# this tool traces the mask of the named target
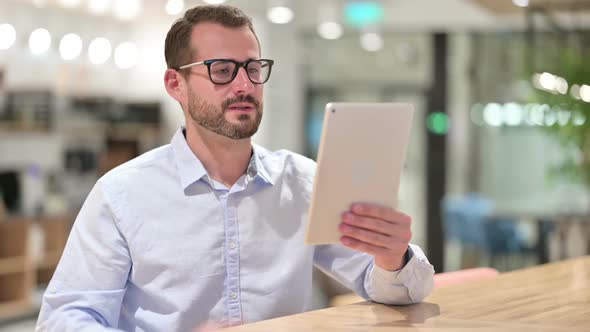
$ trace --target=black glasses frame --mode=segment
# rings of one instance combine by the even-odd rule
[[[205,65],[207,66],[209,78],[212,83],[219,85],[223,85],[231,83],[235,78],[240,68],[244,68],[246,72],[248,79],[254,84],[262,84],[266,83],[269,79],[272,71],[272,67],[274,63],[274,60],[268,59],[250,59],[243,62],[239,62],[234,60],[228,59],[211,59],[192,63],[178,67],[177,70],[181,70],[200,65]],[[235,64],[235,68],[232,74],[230,79],[226,82],[217,82],[213,80],[211,73],[211,65],[214,63],[220,61],[225,62],[229,62]],[[268,74],[266,78],[263,82],[259,82],[255,81],[251,78],[247,68],[249,64],[256,62],[265,62],[268,67]]]

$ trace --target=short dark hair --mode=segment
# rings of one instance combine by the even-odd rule
[[[207,22],[216,23],[229,28],[238,28],[246,26],[251,30],[259,45],[259,41],[254,30],[251,18],[241,10],[235,7],[224,5],[204,5],[197,6],[186,11],[183,17],[174,22],[167,34],[165,42],[165,56],[167,67],[174,69],[191,62],[195,57],[197,49],[192,49],[190,44],[192,29],[197,23]]]

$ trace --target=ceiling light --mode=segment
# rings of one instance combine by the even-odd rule
[[[111,4],[111,0],[89,0],[88,5],[88,9],[92,14],[99,15],[105,14],[108,11]]]
[[[74,8],[79,6],[81,2],[81,0],[59,0],[59,2],[63,7],[68,8]]]
[[[529,4],[529,0],[512,0],[513,4],[519,7],[528,7]]]
[[[0,50],[4,50],[8,49],[15,43],[16,39],[16,32],[15,28],[11,25],[7,23],[0,25]]]
[[[555,91],[565,95],[568,91],[568,83],[564,78],[560,77],[556,77],[554,89]]]
[[[332,40],[339,39],[343,34],[343,29],[341,25],[339,23],[335,22],[324,22],[319,25],[317,29],[318,33],[321,37],[325,39]]]
[[[108,39],[102,37],[98,37],[93,40],[90,44],[88,49],[88,53],[89,59],[91,63],[97,65],[105,63],[110,57],[112,52],[112,48],[111,44]]]
[[[51,44],[51,36],[48,30],[42,28],[38,28],[32,32],[29,38],[29,46],[30,50],[33,54],[38,55],[45,53],[49,48]]]
[[[585,124],[586,122],[586,118],[583,114],[579,112],[575,112],[573,117],[573,121],[572,121],[575,126],[581,126]]]
[[[347,23],[356,27],[366,27],[375,25],[383,20],[385,16],[385,11],[381,2],[373,1],[368,1],[348,1],[344,8],[344,16]]]
[[[33,2],[34,6],[38,8],[42,8],[46,6],[47,2],[47,0],[33,0]]]
[[[519,126],[523,121],[523,115],[524,111],[521,105],[514,103],[508,103],[503,106],[503,120],[506,125],[511,126]]]
[[[76,58],[80,55],[82,48],[82,41],[79,35],[72,33],[66,35],[61,39],[59,47],[59,51],[61,56],[64,60],[72,60]]]
[[[570,90],[570,94],[573,98],[577,100],[581,99],[580,92],[580,86],[576,84],[575,84],[571,86]]]
[[[281,6],[277,6],[269,9],[267,13],[267,17],[272,23],[279,24],[284,24],[288,23],[293,19],[294,15],[293,11],[288,7]]]
[[[384,45],[384,43],[383,38],[377,33],[371,32],[369,33],[363,33],[361,36],[360,42],[363,49],[367,51],[373,52],[378,51],[382,49]]]
[[[484,108],[483,115],[484,121],[489,125],[494,127],[498,127],[502,125],[503,121],[502,112],[502,106],[496,103],[490,103]]]
[[[116,0],[113,7],[114,13],[116,17],[122,20],[129,20],[133,19],[138,16],[141,10],[141,4],[140,0]]]
[[[165,9],[168,15],[176,16],[176,15],[180,14],[183,10],[185,5],[183,0],[169,0],[166,4]]]
[[[116,66],[121,69],[128,69],[136,65],[138,61],[139,52],[135,44],[128,42],[124,42],[119,45],[115,50],[114,58]]]
[[[551,91],[553,90],[556,82],[556,76],[546,72],[545,72],[540,75],[539,80],[540,85],[543,89]]]
[[[579,90],[579,94],[581,99],[586,102],[590,102],[590,86],[586,85],[582,85]]]

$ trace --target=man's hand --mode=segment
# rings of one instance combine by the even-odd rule
[[[343,213],[342,217],[343,223],[338,227],[343,234],[340,240],[342,244],[355,250],[363,252],[374,256],[376,265],[383,269],[392,271],[401,269],[405,263],[405,256],[412,235],[411,230],[411,217],[391,208],[373,204],[363,203],[356,203],[352,205],[351,210]]]

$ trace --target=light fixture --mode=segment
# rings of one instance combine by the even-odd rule
[[[544,113],[544,122],[545,126],[550,127],[556,124],[558,120],[557,113],[554,111],[550,109]]]
[[[324,22],[320,24],[319,24],[317,29],[318,33],[321,37],[325,39],[332,40],[339,39],[343,34],[343,29],[341,25],[339,23],[335,22]]]
[[[530,104],[525,104],[522,109],[523,113],[522,114],[524,122],[525,123],[530,126],[534,126],[538,124],[533,119],[534,114],[534,110],[538,107],[538,104],[534,104],[528,103]]]
[[[543,126],[544,113],[549,106],[548,105],[532,104],[531,108],[530,106],[528,117],[530,119],[526,122],[532,123],[530,124],[538,126]]]
[[[567,81],[563,78],[552,74],[547,72],[543,72],[542,74],[534,74],[532,78],[532,82],[534,87],[538,89],[550,92],[555,94],[558,93],[565,95],[567,93],[569,85]]]
[[[551,111],[552,111],[550,106],[546,104],[540,104],[536,109],[536,117],[535,122],[536,120],[539,125],[540,126],[547,125],[547,118],[551,116],[550,115]],[[551,123],[551,119],[549,119],[549,123]]]
[[[580,86],[576,84],[575,84],[571,86],[570,90],[570,94],[573,98],[577,100],[581,99],[580,92]]]
[[[76,58],[80,55],[82,48],[82,41],[79,35],[73,33],[69,33],[64,36],[61,40],[59,46],[59,50],[61,57],[65,60],[72,60]]]
[[[66,8],[75,8],[79,6],[81,2],[81,0],[59,0],[60,5],[61,5]]]
[[[114,58],[116,66],[121,69],[127,69],[131,68],[137,64],[138,62],[139,53],[136,45],[130,42],[123,42],[115,49]]]
[[[502,115],[502,106],[496,103],[491,103],[487,105],[486,106],[483,112],[483,116],[484,120],[488,125],[492,126],[497,127],[501,126],[503,122]]]
[[[557,122],[559,126],[563,127],[567,125],[572,117],[572,113],[571,111],[560,109],[559,107],[553,112],[556,112],[557,116]]]
[[[367,51],[371,52],[375,52],[380,50],[384,47],[384,43],[383,39],[380,34],[373,32],[366,32],[361,35],[360,39],[361,47]]]
[[[180,14],[183,10],[185,5],[183,0],[168,0],[166,4],[165,9],[168,15],[176,16],[176,15]]]
[[[91,63],[97,65],[105,63],[110,57],[112,52],[112,48],[111,44],[108,39],[101,37],[93,39],[88,48],[88,53],[89,59]]]
[[[586,102],[590,102],[590,86],[588,85],[582,85],[580,88],[579,92],[580,96],[581,99]]]
[[[51,44],[51,35],[48,30],[42,28],[38,28],[31,33],[29,39],[29,46],[31,53],[35,55],[39,55],[47,52]]]
[[[227,0],[204,0],[202,1],[206,3],[206,4],[215,5],[222,4]]]
[[[8,49],[15,43],[16,39],[16,32],[15,28],[11,25],[7,23],[3,23],[5,24],[0,24],[0,50],[6,50]]]
[[[381,2],[375,1],[348,1],[344,8],[344,15],[347,23],[351,25],[359,28],[376,25],[384,19],[385,15],[385,11]]]
[[[33,0],[33,2],[34,6],[38,8],[42,8],[46,6],[48,0]]]
[[[555,85],[556,79],[556,77],[549,73],[545,72],[540,75],[539,80],[540,85],[543,89],[552,91]]]
[[[503,115],[504,123],[509,126],[518,126],[522,123],[523,119],[523,110],[522,106],[516,103],[506,103],[503,107]]]
[[[88,3],[88,9],[92,14],[99,15],[105,14],[108,11],[111,4],[111,0],[89,0]]]
[[[585,124],[586,122],[586,116],[580,112],[575,112],[573,116],[573,120],[572,121],[575,126],[581,126]]]
[[[512,0],[513,4],[519,7],[528,7],[529,5],[529,0]]]
[[[554,85],[554,91],[559,92],[559,93],[564,95],[567,94],[568,90],[568,83],[564,78],[560,77],[556,77]]]
[[[116,17],[122,20],[131,20],[137,17],[141,10],[141,4],[140,0],[115,0],[113,7],[113,10]]]
[[[294,15],[293,11],[288,7],[284,6],[275,6],[270,8],[269,8],[267,12],[267,17],[272,23],[279,24],[287,24],[293,19]]]

